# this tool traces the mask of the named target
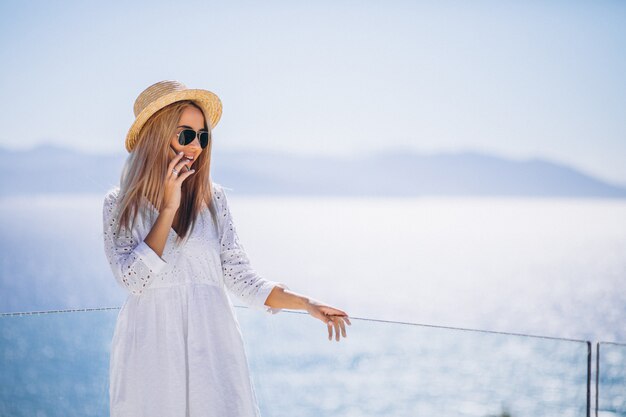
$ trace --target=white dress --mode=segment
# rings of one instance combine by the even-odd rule
[[[118,235],[114,230],[118,220],[117,206],[119,187],[112,188],[105,197],[103,209],[104,249],[116,280],[129,294],[119,312],[111,345],[109,374],[110,416],[115,417],[247,417],[260,416],[256,395],[250,374],[242,336],[233,305],[226,290],[230,291],[245,305],[274,315],[283,310],[263,305],[274,286],[288,288],[285,284],[265,279],[254,271],[237,235],[222,185],[213,182],[213,195],[218,215],[218,231],[214,229],[209,209],[205,205],[190,236],[178,246],[175,241],[177,233],[171,228],[161,258],[143,241],[156,220],[159,211],[143,196],[143,207],[131,232],[124,227]]]

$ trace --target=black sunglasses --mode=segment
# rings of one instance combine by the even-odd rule
[[[178,141],[180,145],[185,146],[191,143],[196,137],[197,134],[199,137],[200,144],[202,148],[207,148],[210,137],[209,136],[209,132],[204,130],[197,132],[191,129],[183,129],[178,135]]]

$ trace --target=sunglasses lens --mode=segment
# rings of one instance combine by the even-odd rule
[[[196,134],[193,130],[186,129],[182,131],[181,131],[179,135],[179,143],[183,146],[184,146],[192,142],[195,138]]]
[[[208,144],[209,139],[209,135],[208,132],[201,132],[200,135],[200,143],[202,148],[206,148]]]
[[[196,136],[196,132],[189,129],[185,129],[179,133],[178,141],[181,146],[185,146],[192,142]],[[203,130],[200,134],[199,139],[201,147],[204,148],[208,145],[209,139],[209,133]]]

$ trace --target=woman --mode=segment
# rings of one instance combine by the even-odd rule
[[[286,308],[304,310],[327,325],[329,341],[334,327],[337,342],[340,331],[346,337],[344,321],[351,324],[346,312],[291,291],[286,285],[263,278],[254,271],[237,235],[224,189],[210,180],[211,134],[221,115],[221,102],[217,96],[207,90],[189,89],[177,81],[162,81],[150,86],[139,95],[134,106],[135,120],[126,137],[126,149],[130,152],[118,186],[109,191],[105,197],[103,211],[105,252],[116,280],[130,293],[119,313],[112,342],[110,362],[110,416],[153,417],[203,416],[238,417],[260,416],[256,395],[250,375],[241,332],[227,290],[249,307],[275,314]]]

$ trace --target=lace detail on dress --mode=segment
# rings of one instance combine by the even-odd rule
[[[103,232],[105,253],[113,273],[118,283],[132,294],[138,295],[142,293],[145,288],[150,286],[157,274],[162,273],[169,264],[160,257],[141,239],[130,232],[125,226],[121,226],[119,236],[116,231],[118,219],[117,206],[117,199],[120,189],[116,187],[105,195],[103,210]]]
[[[220,253],[224,282],[227,288],[240,300],[247,306],[274,314],[283,310],[279,308],[273,308],[265,305],[265,301],[274,287],[278,286],[289,289],[285,284],[265,279],[253,269],[243,246],[238,237],[225,193],[221,185],[212,182],[216,210],[218,214]]]

